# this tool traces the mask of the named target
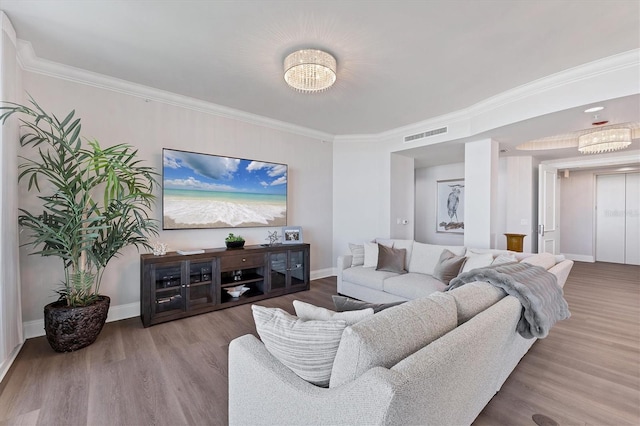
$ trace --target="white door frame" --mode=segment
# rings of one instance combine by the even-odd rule
[[[559,221],[560,209],[560,204],[558,184],[558,168],[545,164],[539,164],[538,194],[538,253],[543,253],[560,254],[560,225]]]

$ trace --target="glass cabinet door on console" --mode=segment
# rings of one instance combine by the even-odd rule
[[[182,314],[202,308],[211,308],[217,303],[215,289],[216,275],[216,262],[214,258],[200,261],[181,261],[151,264],[148,268],[148,278],[151,290],[150,294],[143,289],[143,303],[149,303],[151,308],[148,314],[143,313],[143,323],[148,324],[152,318],[159,318]]]
[[[285,290],[287,283],[287,271],[288,267],[287,260],[287,251],[275,252],[269,254],[270,287],[270,291]]]
[[[300,250],[290,250],[289,253],[290,287],[304,287],[308,284],[309,274],[309,259],[307,259],[308,250],[298,249]]]
[[[153,289],[151,296],[152,315],[170,315],[185,310],[185,297],[182,276],[182,262],[173,262],[169,263],[156,265],[151,265],[150,277]]]
[[[270,291],[275,291],[282,290],[287,291],[290,289],[298,287],[306,287],[308,284],[309,267],[308,250],[293,248],[289,250],[278,252],[273,252],[269,254],[270,286]]]
[[[186,285],[187,293],[186,297],[188,305],[187,309],[195,309],[216,304],[214,281],[215,283],[215,260],[206,260],[200,261],[189,262],[188,267],[189,275],[189,279]]]

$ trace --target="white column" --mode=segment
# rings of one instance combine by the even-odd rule
[[[497,218],[496,213],[497,208],[498,174],[498,143],[490,139],[465,143],[465,218],[464,245],[468,247],[483,248],[493,248],[497,245],[495,232]]]
[[[415,213],[415,176],[414,159],[397,154],[392,153],[390,156],[390,211],[390,237],[400,239],[414,239]]]

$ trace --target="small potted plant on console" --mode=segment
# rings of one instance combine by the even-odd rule
[[[225,238],[225,243],[227,248],[241,248],[244,246],[245,242],[244,238],[242,236],[238,235],[237,236],[232,233],[228,233],[230,234]]]

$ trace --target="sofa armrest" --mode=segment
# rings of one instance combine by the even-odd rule
[[[350,255],[344,255],[338,256],[337,261],[337,267],[338,271],[341,271],[350,267],[351,267],[353,256],[349,254]]]
[[[574,263],[572,260],[564,260],[551,267],[548,271],[556,275],[558,284],[561,288],[565,286],[566,281]]]
[[[395,394],[395,386],[402,381],[402,375],[381,367],[371,369],[354,381],[335,388],[321,388],[304,381],[270,354],[259,339],[252,335],[246,335],[233,340],[229,346],[229,425],[335,424],[384,424],[390,404]]]
[[[337,261],[337,291],[340,295],[342,291],[343,271],[351,267],[353,256],[349,254],[350,255],[344,255],[338,256]]]

